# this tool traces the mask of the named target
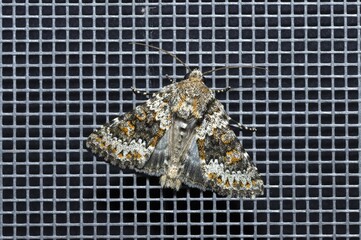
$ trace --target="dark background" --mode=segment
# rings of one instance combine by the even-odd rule
[[[359,2],[319,2],[270,3],[243,1],[212,2],[154,1],[84,1],[28,2],[3,0],[0,9],[1,17],[0,100],[0,239],[58,238],[91,239],[180,238],[229,238],[233,237],[275,239],[303,237],[312,238],[341,238],[358,239],[360,232],[360,181],[361,177],[360,154],[360,61],[361,7]],[[173,58],[156,50],[130,44],[140,42],[158,46],[175,54],[192,68],[198,67],[205,71],[225,66],[242,65],[247,67],[216,72],[206,77],[208,87],[219,89],[231,85],[232,91],[216,95],[231,117],[238,122],[259,128],[256,134],[235,131],[254,160],[265,182],[265,195],[254,200],[220,197],[212,193],[184,187],[178,192],[160,188],[157,178],[122,171],[95,158],[86,150],[84,140],[93,130],[122,113],[129,111],[146,99],[132,94],[131,86],[155,92],[169,83],[165,74],[180,81],[187,70]]]

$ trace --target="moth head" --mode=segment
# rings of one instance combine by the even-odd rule
[[[185,79],[189,79],[191,81],[203,81],[204,79],[203,74],[200,70],[196,69],[193,70],[189,73],[187,73],[184,78]]]

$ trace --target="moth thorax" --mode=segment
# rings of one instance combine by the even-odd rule
[[[203,73],[197,69],[194,69],[189,75],[189,79],[192,81],[202,81],[203,77]]]

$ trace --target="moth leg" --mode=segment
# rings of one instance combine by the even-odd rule
[[[223,89],[215,90],[214,89],[214,93],[220,93],[229,91],[231,88],[230,86],[227,87]]]
[[[176,82],[176,81],[170,77],[169,76],[168,74],[165,75],[166,79],[168,79],[171,83],[172,84]]]
[[[147,96],[149,98],[152,94],[145,91],[139,90],[133,87],[131,87],[131,91],[132,90],[134,94],[138,94],[140,95]]]
[[[239,129],[243,131],[244,130],[252,132],[256,132],[257,130],[257,129],[253,127],[249,127],[239,123],[232,119],[229,119],[236,124],[234,125],[239,128]]]

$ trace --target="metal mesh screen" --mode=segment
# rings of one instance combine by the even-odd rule
[[[339,2],[300,1],[289,3],[190,1],[134,1],[76,1],[70,0],[48,1],[29,1],[3,0],[0,6],[0,72],[1,76],[0,87],[0,239],[112,239],[261,238],[265,239],[302,238],[322,238],[359,239],[361,228],[360,212],[361,144],[359,140],[361,129],[360,79],[361,75],[361,6],[359,1]],[[192,67],[200,67],[203,71],[230,65],[242,65],[262,67],[267,69],[246,68],[218,71],[207,77],[207,86],[218,89],[231,85],[232,91],[216,95],[234,120],[259,128],[257,134],[235,131],[254,160],[265,182],[265,195],[254,200],[229,198],[185,187],[176,193],[168,189],[161,189],[157,178],[120,170],[94,158],[85,148],[84,140],[96,128],[122,113],[129,111],[144,100],[132,94],[130,87],[134,86],[149,91],[156,91],[169,83],[165,75],[181,80],[187,70],[170,56],[150,49],[128,43],[140,42],[158,46],[175,54]]]

